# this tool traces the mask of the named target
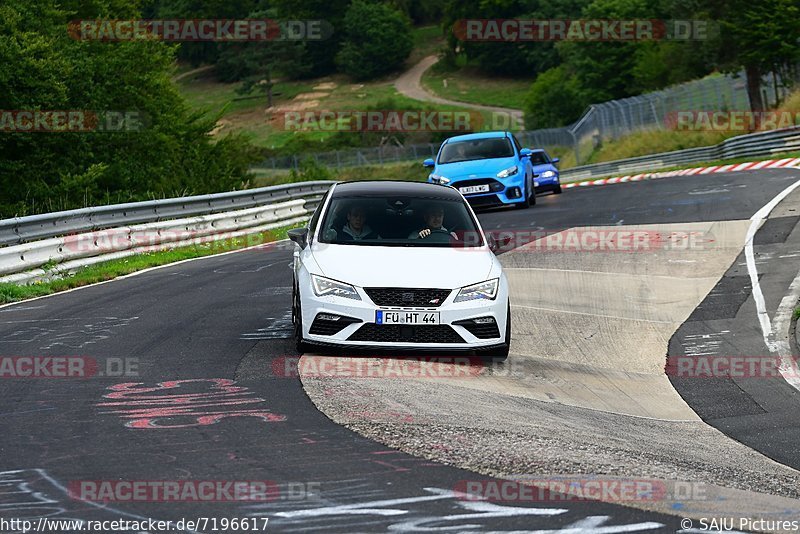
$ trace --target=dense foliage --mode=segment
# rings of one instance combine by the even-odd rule
[[[189,110],[170,80],[174,67],[174,49],[158,41],[106,42],[71,39],[66,30],[68,21],[81,16],[135,17],[136,10],[99,1],[87,13],[53,0],[5,0],[0,7],[0,110],[65,110],[134,112],[142,124],[123,131],[0,133],[0,218],[112,202],[229,190],[241,186],[253,157],[244,141],[234,136],[214,141],[208,136],[216,121],[198,117]]]

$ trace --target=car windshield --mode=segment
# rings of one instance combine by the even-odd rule
[[[549,160],[545,153],[541,152],[533,152],[530,157],[530,162],[531,160],[532,165],[538,165],[545,164],[549,163]]]
[[[439,163],[443,164],[474,160],[511,157],[515,154],[513,148],[508,138],[502,137],[486,138],[463,141],[452,142],[445,144],[439,157]]]
[[[483,246],[484,241],[473,215],[462,200],[450,198],[400,196],[352,196],[332,198],[320,227],[318,241],[322,243],[352,245],[383,246],[443,247],[470,247]]]

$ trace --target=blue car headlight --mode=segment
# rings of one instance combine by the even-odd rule
[[[493,300],[496,298],[500,279],[496,278],[486,281],[461,288],[457,296],[454,300],[455,303],[481,299]]]
[[[556,174],[555,172],[551,170],[546,170],[548,171],[544,171],[541,175],[540,174],[541,178],[551,178],[557,175]]]
[[[518,166],[514,166],[510,167],[501,171],[496,174],[497,178],[506,178],[513,175],[517,174],[519,170]]]
[[[443,184],[448,184],[450,183],[450,179],[446,177],[432,173],[432,174],[429,175],[429,179],[434,183]]]

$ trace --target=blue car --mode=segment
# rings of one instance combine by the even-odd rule
[[[534,179],[535,175],[530,158],[533,153],[530,149],[522,148],[518,140],[510,132],[487,132],[455,136],[448,139],[441,145],[436,159],[426,159],[422,165],[433,169],[427,182],[449,185],[458,189],[473,206],[480,207],[512,205],[521,208],[526,208],[536,203]]]
[[[534,173],[536,177],[534,181],[535,189],[536,193],[549,191],[555,194],[561,194],[562,191],[559,176],[559,172],[555,164],[559,162],[559,158],[551,158],[543,149],[533,149],[529,157]]]

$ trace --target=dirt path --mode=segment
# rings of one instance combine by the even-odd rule
[[[424,72],[439,60],[436,55],[432,55],[424,58],[410,69],[401,75],[395,82],[395,87],[397,91],[406,96],[417,100],[480,110],[509,114],[517,121],[521,124],[523,115],[522,110],[493,106],[489,106],[450,100],[440,97],[429,92],[421,85],[421,78]]]

